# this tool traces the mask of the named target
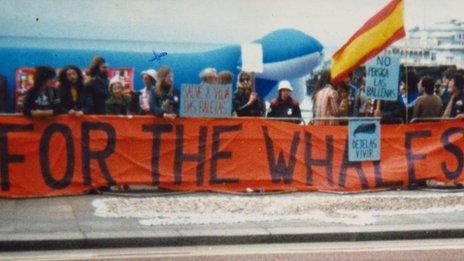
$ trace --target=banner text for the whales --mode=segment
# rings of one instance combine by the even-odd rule
[[[172,121],[151,117],[86,116],[79,118],[63,116],[48,120],[33,120],[20,116],[1,116],[0,121],[0,197],[28,197],[85,193],[96,187],[129,184],[145,184],[173,190],[192,191],[243,191],[249,188],[260,190],[308,191],[321,190],[353,191],[406,185],[425,179],[434,179],[446,182],[458,182],[463,180],[464,142],[464,121],[437,122],[406,125],[383,125],[381,131],[381,160],[370,162],[348,162],[347,126],[303,126],[262,119],[177,119]]]

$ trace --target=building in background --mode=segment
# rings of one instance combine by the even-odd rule
[[[448,66],[455,66],[458,68],[464,68],[464,22],[456,20],[452,20],[447,22],[437,23],[431,26],[423,28],[416,27],[408,31],[405,38],[397,42],[387,49],[387,53],[400,54],[401,58],[401,64],[409,66],[423,66],[427,67]]]

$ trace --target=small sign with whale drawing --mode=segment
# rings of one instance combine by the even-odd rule
[[[349,161],[373,161],[380,160],[380,124],[379,120],[350,120],[349,123],[349,135],[348,140]]]

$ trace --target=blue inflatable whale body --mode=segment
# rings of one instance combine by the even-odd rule
[[[4,45],[0,38],[0,73],[8,77],[10,96],[14,91],[14,74],[16,69],[22,67],[33,67],[39,65],[50,65],[54,67],[61,67],[68,64],[74,64],[83,68],[88,66],[93,56],[98,55],[104,56],[111,67],[132,67],[135,71],[134,88],[139,89],[144,85],[139,76],[140,72],[149,68],[159,69],[162,65],[166,65],[172,68],[174,73],[174,83],[178,88],[185,83],[199,83],[199,72],[207,67],[215,67],[218,71],[229,70],[234,74],[234,88],[236,83],[236,79],[241,67],[241,48],[240,44],[223,46],[212,50],[199,52],[181,53],[170,52],[153,60],[153,50],[159,53],[165,50],[158,50],[156,45],[150,50],[132,50],[130,44],[125,43],[127,47],[117,50],[105,50],[105,45],[98,50],[90,50],[79,46],[71,48],[56,48],[49,46],[45,42],[42,46],[25,41],[15,45]],[[303,77],[308,74],[321,63],[323,56],[323,46],[315,39],[300,31],[291,29],[281,29],[273,32],[253,42],[262,44],[264,71],[256,75],[256,89],[260,96],[267,100],[275,98],[277,94],[277,82],[283,79],[290,80],[294,87],[293,96],[301,100],[304,96],[306,91],[304,84]],[[12,96],[10,109],[12,109],[14,100]]]

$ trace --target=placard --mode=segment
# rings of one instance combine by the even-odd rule
[[[180,117],[198,117],[221,118],[227,118],[231,117],[232,107],[232,87],[230,84],[226,85],[212,84],[183,84],[181,90],[181,94]]]
[[[263,53],[262,46],[261,44],[251,43],[245,43],[241,45],[242,70],[243,71],[249,72],[262,73],[263,71]]]
[[[366,87],[366,96],[369,98],[381,100],[398,100],[399,79],[400,57],[391,55],[380,55],[375,57],[366,63],[366,74],[367,78]]]
[[[349,161],[373,161],[380,160],[380,120],[349,120]]]

